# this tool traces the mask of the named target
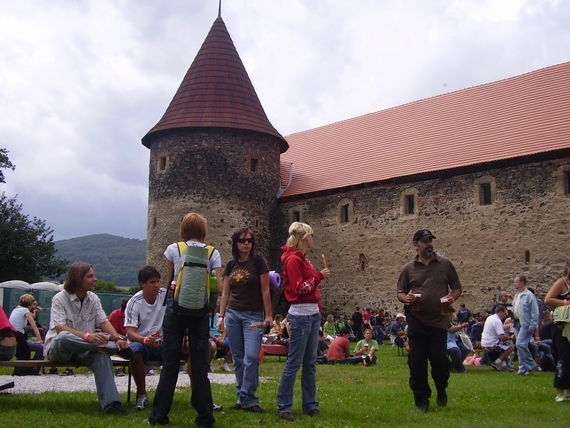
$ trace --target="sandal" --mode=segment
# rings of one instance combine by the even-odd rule
[[[62,374],[61,372],[61,376],[73,376],[74,374],[73,369],[69,368],[66,368]]]
[[[53,367],[49,370],[49,374],[53,375],[57,375],[58,374],[58,370],[57,367]]]

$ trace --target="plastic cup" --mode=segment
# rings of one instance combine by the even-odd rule
[[[98,346],[101,348],[103,348],[107,346],[107,343],[110,339],[111,338],[111,334],[107,333],[99,333],[101,334],[105,337],[107,342],[106,343],[104,344],[99,344]]]
[[[450,307],[449,298],[447,297],[443,297],[440,299],[441,305],[441,311],[442,315],[449,315],[450,313]]]
[[[420,311],[421,309],[421,302],[420,304],[421,294],[419,293],[413,293],[416,298],[411,304],[411,307],[412,311]]]

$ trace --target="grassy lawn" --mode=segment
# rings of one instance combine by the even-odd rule
[[[311,418],[302,414],[300,402],[301,393],[298,379],[293,410],[295,422],[285,422],[277,418],[275,399],[277,386],[284,363],[275,357],[266,357],[261,367],[261,374],[266,380],[259,387],[260,404],[268,411],[262,415],[230,410],[230,406],[235,402],[235,391],[232,385],[212,385],[214,401],[224,405],[224,411],[215,413],[217,420],[216,427],[392,427],[522,427],[567,427],[570,411],[570,403],[554,403],[555,391],[552,385],[553,373],[536,373],[529,377],[519,376],[514,373],[497,372],[490,367],[467,367],[469,374],[452,374],[448,390],[449,404],[444,408],[438,408],[433,397],[429,414],[417,414],[408,385],[408,372],[405,357],[397,356],[397,350],[390,346],[382,346],[379,353],[379,364],[368,368],[361,366],[319,365],[317,371],[318,397],[322,413],[320,417]],[[97,401],[96,393],[51,393],[20,395],[0,395],[1,426],[22,427],[138,427],[149,414],[150,410],[140,412],[128,407],[128,417],[109,416],[103,413]],[[176,394],[170,415],[172,428],[193,426],[195,411],[188,407],[190,391],[186,388]],[[126,393],[121,398],[126,402]],[[4,369],[7,375],[11,369]]]

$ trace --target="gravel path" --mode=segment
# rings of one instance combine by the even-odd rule
[[[0,376],[0,386],[13,380],[16,387],[0,392],[1,393],[40,393],[48,391],[57,392],[66,391],[70,392],[77,391],[89,391],[96,392],[93,373],[87,374],[77,374],[70,376],[51,375],[47,374],[36,376]],[[235,384],[235,375],[232,373],[219,374],[215,373],[209,373],[209,378],[211,383],[222,384]],[[122,377],[115,377],[115,382],[120,393],[127,392],[128,379],[127,375]],[[152,390],[156,389],[160,375],[146,376],[146,385],[148,389]],[[190,386],[189,377],[185,372],[181,372],[178,378],[177,387]],[[135,391],[135,386],[133,381],[131,392]]]

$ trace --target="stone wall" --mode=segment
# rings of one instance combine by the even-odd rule
[[[172,132],[158,137],[152,142],[149,169],[149,205],[147,247],[147,262],[159,268],[163,277],[162,286],[167,284],[164,251],[169,244],[179,241],[180,221],[187,212],[198,212],[208,220],[208,235],[206,242],[215,246],[220,252],[224,264],[231,256],[231,234],[238,228],[248,226],[254,228],[257,246],[260,252],[269,253],[272,230],[282,227],[283,221],[277,208],[276,194],[280,185],[279,166],[279,142],[276,138],[249,131],[204,128],[197,130],[186,130],[182,132]],[[251,158],[258,160],[256,173],[251,171]]]
[[[322,268],[321,254],[325,254],[332,275],[330,281],[322,283],[322,302],[326,312],[351,314],[356,306],[386,309],[391,314],[401,311],[402,306],[395,298],[396,284],[403,265],[414,257],[415,253],[411,240],[416,229],[429,228],[437,238],[434,242],[435,250],[453,261],[464,287],[462,301],[473,311],[487,311],[501,289],[514,293],[513,280],[518,273],[526,275],[531,286],[542,296],[559,276],[569,253],[569,224],[570,202],[566,175],[570,158],[560,160],[539,162],[414,183],[388,185],[282,204],[283,215],[291,222],[292,211],[301,211],[301,220],[311,225],[315,231],[314,247],[308,254],[317,268]],[[480,205],[479,183],[490,183],[494,200],[491,205]],[[402,195],[415,194],[417,198],[416,213],[406,216]],[[340,222],[342,204],[351,207],[349,222]]]

